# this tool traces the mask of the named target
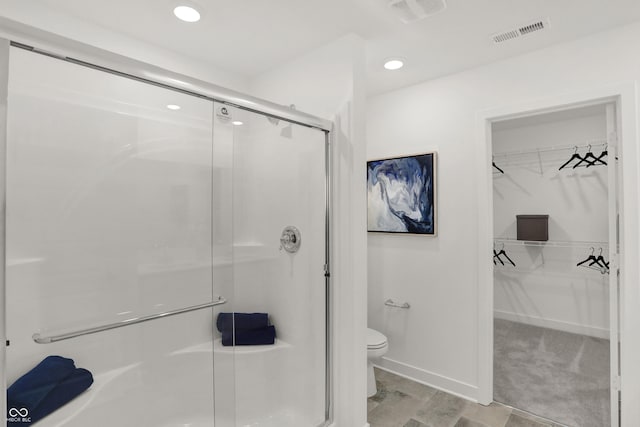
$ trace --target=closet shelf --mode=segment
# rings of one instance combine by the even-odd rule
[[[506,158],[516,156],[521,156],[529,154],[537,154],[549,152],[564,151],[572,151],[577,148],[579,150],[591,147],[593,150],[600,147],[604,147],[608,144],[606,140],[598,139],[600,140],[593,140],[583,144],[579,145],[554,146],[535,149],[527,150],[503,152],[504,153],[494,153],[493,155],[494,159]]]
[[[553,240],[545,241],[526,241],[511,239],[495,238],[494,241],[496,243],[514,246],[548,247],[581,247],[588,248],[593,247],[595,248],[608,247],[608,242],[586,241],[551,241]]]

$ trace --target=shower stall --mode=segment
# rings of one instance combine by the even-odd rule
[[[6,388],[48,356],[63,356],[94,375],[91,387],[38,421],[38,426],[101,427],[114,426],[319,427],[331,422],[330,309],[330,122],[294,110],[246,96],[77,43],[18,26],[14,37],[0,40],[0,95],[7,114],[0,114],[0,150],[6,150],[6,185],[1,190],[6,201],[4,308],[6,345],[1,355]],[[228,313],[266,313],[276,335],[273,344],[253,335],[241,339],[238,318]],[[39,410],[3,402],[9,425],[19,424]],[[220,329],[219,313],[232,319],[231,330]]]

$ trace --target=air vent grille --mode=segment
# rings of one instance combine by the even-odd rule
[[[546,29],[549,25],[549,19],[545,18],[521,26],[515,29],[511,29],[503,32],[497,33],[492,35],[491,38],[495,44],[502,43],[506,41],[511,40],[536,32]]]
[[[388,6],[401,21],[406,24],[415,22],[443,11],[446,7],[446,0],[388,0]]]
[[[521,35],[525,35],[530,33],[533,32],[541,30],[545,28],[545,25],[543,21],[538,21],[538,22],[519,28],[519,31]]]

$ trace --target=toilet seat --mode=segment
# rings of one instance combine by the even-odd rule
[[[381,333],[377,331],[367,327],[367,350],[375,350],[383,348],[387,346],[387,338]]]
[[[367,328],[367,396],[370,397],[377,393],[377,389],[374,369],[373,360],[381,358],[388,352],[388,346],[387,337],[383,334],[371,328]]]

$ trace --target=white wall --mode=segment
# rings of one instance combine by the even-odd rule
[[[477,205],[477,181],[484,179],[476,169],[476,119],[481,111],[526,103],[564,93],[578,93],[620,82],[635,81],[640,78],[640,57],[634,54],[640,34],[640,24],[632,25],[474,69],[375,97],[369,100],[367,123],[367,157],[371,159],[434,150],[439,151],[438,190],[439,236],[434,239],[425,237],[370,234],[368,239],[369,325],[388,334],[390,350],[382,365],[475,399],[478,394],[478,264],[477,219],[480,214]],[[623,418],[638,419],[631,401],[638,396],[634,365],[629,361],[623,383]],[[385,308],[382,303],[388,297],[412,303],[411,310],[401,311]],[[623,325],[628,328],[637,327],[637,320],[630,316]],[[637,297],[636,284],[632,282],[628,299]],[[637,343],[628,342],[624,345],[636,347]]]
[[[332,297],[334,406],[335,425],[341,427],[363,426],[366,422],[366,344],[365,339],[366,317],[366,237],[365,233],[366,203],[363,177],[365,173],[364,120],[364,49],[362,40],[355,36],[347,36],[300,57],[252,81],[251,88],[252,94],[286,105],[295,104],[298,109],[334,120],[336,125],[332,144],[333,156],[333,201],[334,205],[332,228],[333,248],[331,273],[333,293]]]
[[[604,242],[599,244],[551,246],[523,246],[518,242],[507,241],[505,249],[517,266],[497,264],[494,270],[494,309],[496,317],[605,338],[609,338],[609,276],[600,271],[575,266],[589,255],[592,245],[597,256],[600,249],[608,259],[608,184],[607,167],[571,168],[577,161],[572,162],[568,167],[558,170],[575,152],[571,145],[580,146],[579,153],[583,156],[587,151],[586,143],[594,143],[593,152],[597,157],[606,147],[601,143],[606,140],[606,117],[603,106],[596,111],[588,110],[575,117],[566,117],[566,113],[550,114],[541,122],[540,118],[511,120],[494,125],[492,139],[495,162],[505,173],[493,172],[493,188],[494,236],[503,239],[516,239],[516,214],[549,214],[549,241],[554,242]]]
[[[0,9],[0,16],[47,31],[119,54],[126,56],[176,72],[207,81],[228,88],[246,92],[248,81],[246,76],[225,69],[221,65],[207,63],[133,38],[97,25],[94,25],[70,15],[52,9],[45,3],[36,1],[4,0]]]

